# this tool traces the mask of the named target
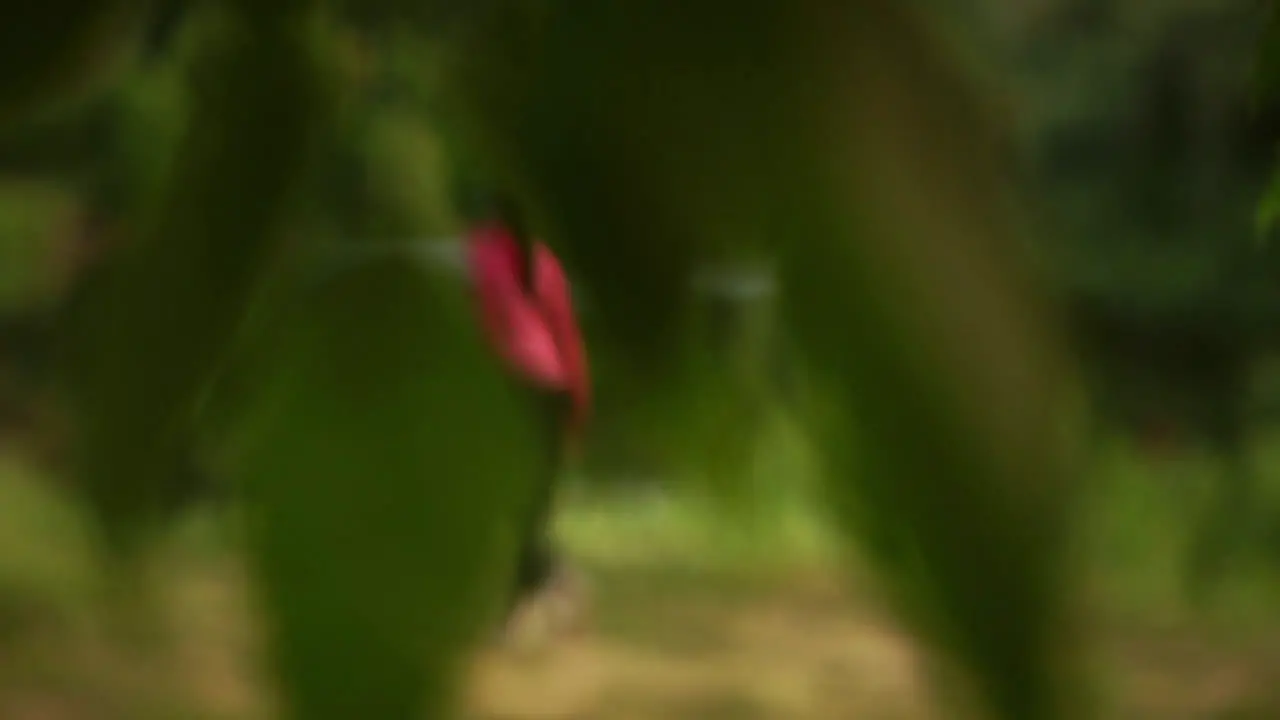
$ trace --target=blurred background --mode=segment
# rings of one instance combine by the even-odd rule
[[[1098,638],[1087,654],[1107,718],[1259,718],[1280,716],[1280,259],[1270,221],[1280,201],[1268,200],[1280,115],[1255,71],[1265,50],[1260,4],[1241,0],[956,0],[926,3],[956,50],[951,60],[978,79],[1016,159],[1010,175],[1033,258],[1028,274],[1054,307],[1090,401],[1073,507],[1071,612]],[[485,650],[465,693],[472,716],[487,718],[924,718],[956,715],[935,689],[936,665],[885,597],[859,545],[844,542],[824,498],[815,438],[802,416],[824,389],[791,340],[774,255],[757,247],[726,252],[712,244],[691,259],[671,260],[688,316],[678,366],[656,386],[631,344],[614,341],[609,298],[590,282],[574,288],[592,362],[597,410],[557,521],[560,536],[592,586],[592,609],[583,629],[521,649]],[[159,3],[139,28],[137,56],[118,77],[69,104],[0,133],[0,718],[274,718],[278,703],[263,649],[266,633],[246,575],[235,504],[222,503],[238,447],[217,430],[185,450],[175,527],[156,542],[153,581],[163,590],[149,622],[162,639],[147,653],[121,648],[99,622],[99,536],[74,478],[67,410],[57,375],[62,322],[112,252],[140,234],[183,134],[205,17],[198,2]],[[383,252],[399,253],[438,276],[461,279],[461,239],[476,217],[477,199],[510,179],[474,150],[466,114],[450,111],[459,76],[448,43],[483,53],[466,32],[474,17],[438,2],[431,33],[373,11],[341,13],[324,52],[343,90],[282,234],[285,249],[306,244],[351,262]],[[566,255],[571,277],[598,270],[604,251]],[[645,201],[625,210],[639,235],[673,220],[644,218]],[[605,94],[601,78],[584,69],[579,95]],[[752,235],[728,218],[716,237]],[[706,26],[751,21],[746,9]],[[656,57],[667,47],[657,33],[644,42]],[[635,273],[647,267],[618,249]]]

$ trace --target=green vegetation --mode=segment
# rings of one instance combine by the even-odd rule
[[[564,532],[602,579],[636,564],[690,570],[777,579],[808,565],[880,597],[936,663],[936,688],[948,711],[1019,720],[1090,717],[1101,679],[1092,660],[1112,616],[1270,628],[1278,499],[1262,381],[1276,348],[1275,252],[1254,227],[1279,132],[1248,81],[1255,18],[1233,4],[1072,0],[955,4],[743,2],[729,15],[698,4],[629,0],[589,7],[551,0],[465,4],[221,0],[192,7],[169,38],[139,40],[157,8],[123,1],[35,9],[5,26],[47,29],[41,42],[11,37],[0,65],[0,383],[37,385],[48,427],[5,428],[10,444],[56,456],[46,479],[0,471],[0,513],[0,608],[18,629],[75,636],[74,616],[147,667],[156,625],[184,551],[165,556],[202,475],[230,498],[212,524],[231,537],[199,562],[245,565],[281,715],[310,719],[448,717],[463,701],[464,664],[490,622],[511,557],[510,525],[535,473],[523,416],[479,342],[459,289],[405,253],[358,253],[359,245],[457,232],[473,191],[504,186],[529,202],[538,231],[566,258],[585,306],[602,410]],[[702,269],[760,265],[773,269],[780,294],[753,306],[690,289]],[[666,505],[600,476],[632,468],[665,477]],[[151,713],[183,716],[181,701],[140,693]],[[1149,449],[1168,434],[1181,457],[1158,465]],[[987,59],[1012,67],[996,84],[975,82]],[[1085,449],[1088,409],[1105,442]]]

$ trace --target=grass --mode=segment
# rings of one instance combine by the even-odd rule
[[[738,494],[727,498],[696,478],[647,491],[610,493],[583,491],[573,497],[561,518],[561,533],[575,554],[598,564],[673,565],[718,572],[785,573],[790,569],[841,566],[861,577],[857,554],[839,546],[836,533],[818,510],[815,466],[798,428],[783,419],[768,433]],[[1077,530],[1076,570],[1090,597],[1111,615],[1158,623],[1204,622],[1225,633],[1280,623],[1280,557],[1263,537],[1237,555],[1213,604],[1193,608],[1184,598],[1181,563],[1223,467],[1216,460],[1196,451],[1162,459],[1139,457],[1132,448],[1117,442],[1101,457],[1082,494]],[[1260,518],[1272,507],[1280,518],[1280,434],[1261,441],[1256,454]]]
[[[842,557],[831,529],[817,511],[816,467],[801,428],[788,416],[778,415],[764,431],[743,476],[733,477],[731,485],[706,473],[689,472],[679,480],[629,491],[601,492],[584,488],[585,482],[576,483],[560,523],[560,533],[576,555],[599,562],[688,566],[710,571],[770,572],[832,564]]]
[[[772,522],[753,524],[725,514],[723,505],[709,498],[677,491],[636,499],[615,499],[597,500],[566,509],[559,531],[574,555],[596,563],[681,566],[705,570],[747,571],[752,570],[781,570],[830,563],[834,546],[826,529],[811,513],[792,507],[779,512]]]

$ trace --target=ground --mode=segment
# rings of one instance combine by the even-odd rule
[[[576,635],[522,652],[519,648],[493,653],[482,661],[476,684],[475,705],[484,720],[611,718],[634,720],[666,718],[677,720],[862,717],[873,718],[928,718],[916,654],[907,638],[868,608],[855,608],[830,577],[795,576],[777,587],[751,581],[708,578],[704,573],[634,568],[597,572],[597,610],[588,627]]]
[[[804,572],[785,578],[712,577],[701,571],[632,566],[591,568],[597,601],[593,618],[575,634],[481,653],[468,695],[472,720],[793,720],[845,718],[908,720],[955,716],[938,710],[923,679],[923,657],[913,642],[871,601],[845,589],[834,574]],[[228,574],[200,570],[173,585],[169,602],[176,652],[157,662],[128,665],[100,647],[43,647],[45,661],[60,663],[57,669],[28,661],[22,674],[9,676],[0,711],[5,720],[90,720],[145,717],[258,718],[271,716],[252,667],[256,643],[246,628],[244,597]],[[1239,643],[1211,642],[1187,628],[1137,629],[1131,625],[1112,635],[1101,656],[1113,672],[1116,708],[1104,716],[1172,720],[1280,717],[1280,642],[1260,636]],[[178,697],[203,709],[203,715],[154,710],[144,715],[105,709],[117,704],[123,687],[145,688],[158,708]]]
[[[568,635],[485,649],[476,659],[466,694],[470,720],[827,720],[838,718],[921,720],[957,717],[953,707],[939,707],[927,681],[928,657],[877,601],[872,581],[848,576],[847,565],[813,550],[824,542],[810,535],[809,523],[778,517],[764,546],[786,558],[761,558],[756,547],[712,545],[707,522],[682,516],[680,508],[629,500],[622,509],[570,513],[565,535],[592,588],[593,611],[580,629]],[[221,540],[182,541],[161,567],[164,591],[158,625],[168,631],[151,654],[123,654],[83,612],[83,562],[66,508],[41,500],[34,484],[0,483],[0,694],[1,720],[265,720],[274,716],[261,671],[261,647],[239,563]],[[1102,718],[1134,720],[1244,720],[1280,717],[1280,623],[1248,621],[1232,630],[1183,617],[1158,617],[1142,602],[1128,610],[1092,611],[1084,628],[1098,677],[1105,681]],[[1115,555],[1131,575],[1141,568],[1140,557]]]
[[[636,568],[599,572],[599,607],[593,630],[523,655],[509,651],[484,658],[473,697],[482,720],[718,720],[793,720],[845,718],[896,720],[954,717],[936,703],[927,685],[925,658],[913,641],[872,600],[844,587],[835,575],[799,574],[782,582],[712,579],[701,573]],[[1246,641],[1211,638],[1193,627],[1141,627],[1131,620],[1107,633],[1108,641],[1097,646],[1097,666],[1112,669],[1108,717],[1172,720],[1280,717],[1280,644],[1275,637],[1253,636]]]

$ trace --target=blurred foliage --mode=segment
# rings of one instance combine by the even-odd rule
[[[840,516],[854,536],[887,528],[916,557],[882,557],[886,576],[927,613],[928,627],[971,669],[990,706],[1002,717],[1049,717],[1058,712],[1055,629],[1063,627],[1053,601],[1065,510],[1059,372],[1034,326],[1035,309],[1010,266],[1008,237],[995,237],[1007,214],[986,118],[951,72],[937,42],[910,12],[870,2],[837,10],[820,3],[740,6],[732,24],[708,9],[661,3],[625,3],[588,10],[529,5],[483,17],[461,38],[447,89],[470,119],[471,142],[542,208],[551,240],[559,242],[614,332],[600,341],[624,343],[634,363],[656,373],[686,370],[690,270],[711,253],[768,247],[783,257],[789,327],[867,439],[854,463],[852,426],[821,425],[836,505],[869,509]],[[928,197],[950,224],[917,228],[913,197]],[[995,342],[974,342],[953,333],[986,327]],[[595,87],[589,104],[574,101],[584,86]],[[1003,388],[1013,376],[1027,380],[1016,392]],[[963,353],[985,347],[981,362],[966,360]],[[854,224],[847,216],[853,208],[866,219]],[[931,126],[919,117],[948,119]]]
[[[83,598],[91,596],[95,580],[89,539],[83,531],[82,518],[50,484],[38,482],[30,476],[29,470],[8,458],[0,467],[0,498],[6,511],[0,543],[0,632],[10,641],[12,635],[27,629],[27,624],[66,623],[76,620],[83,611]],[[9,508],[20,508],[21,512],[10,512]]]
[[[55,234],[68,214],[68,207],[73,200],[64,189],[55,184],[10,182],[0,189],[0,314],[22,311],[31,306],[52,302],[58,289],[55,258],[56,246],[51,243],[32,242],[32,239]]]
[[[77,428],[82,481],[99,510],[111,542],[130,544],[135,533],[147,533],[163,512],[166,485],[188,451],[195,407],[215,373],[250,301],[254,281],[279,232],[285,210],[328,109],[330,76],[322,63],[318,8],[299,8],[285,18],[263,9],[264,17],[228,8],[209,19],[201,53],[192,70],[193,112],[152,216],[140,224],[141,236],[113,258],[71,320],[77,327],[68,369],[79,417]],[[273,122],[263,123],[257,113],[273,116]]]
[[[1280,7],[1272,2],[1267,4],[1266,16],[1262,24],[1255,68],[1255,101],[1259,106],[1280,100]],[[1267,190],[1260,203],[1255,219],[1257,233],[1264,239],[1271,235],[1275,229],[1276,220],[1280,217],[1280,182],[1273,171]]]
[[[425,704],[439,717],[453,700],[456,665],[486,620],[512,543],[502,529],[525,493],[524,411],[480,354],[453,289],[404,253],[332,252],[349,246],[457,233],[476,191],[510,186],[531,203],[537,226],[577,277],[603,397],[593,465],[629,452],[660,472],[691,463],[722,500],[742,495],[767,407],[785,399],[805,421],[825,466],[828,506],[849,539],[867,550],[903,610],[970,675],[997,717],[1078,717],[1063,557],[1074,501],[1076,389],[1047,301],[1062,299],[1101,412],[1140,428],[1153,417],[1182,416],[1235,463],[1193,555],[1222,555],[1221,534],[1252,503],[1246,441],[1254,366],[1274,348],[1276,249],[1255,239],[1256,204],[1273,169],[1274,113],[1247,78],[1256,24],[1246,2],[1079,0],[897,3],[748,2],[726,9],[664,0],[577,7],[549,0],[420,3],[220,2],[170,12],[125,81],[89,91],[138,46],[142,4],[103,2],[54,21],[57,3],[30,12],[51,42],[31,44],[28,30],[5,47],[13,84],[0,90],[0,121],[32,116],[38,101],[63,110],[0,140],[0,166],[21,179],[0,191],[0,295],[6,307],[33,305],[59,246],[24,245],[16,239],[49,234],[69,197],[112,217],[119,244],[72,307],[70,374],[80,421],[80,476],[110,536],[129,549],[164,523],[195,449],[225,443],[217,471],[240,484],[284,688],[298,717],[409,717]],[[771,268],[782,298],[753,304],[690,286],[705,266]],[[996,48],[1020,75],[998,96],[980,59],[954,46],[967,33]],[[1037,234],[1022,233],[1013,195],[1035,200]],[[1055,297],[1040,297],[1024,270],[1035,260]],[[778,364],[803,380],[782,388]]]
[[[0,86],[0,124],[11,126],[83,97],[107,82],[133,55],[152,4],[143,0],[68,0],[64,2],[37,3],[15,10],[7,16],[0,42],[3,52],[4,81]]]
[[[1250,540],[1240,529],[1255,525],[1244,516],[1261,510],[1251,440],[1259,423],[1269,419],[1260,370],[1275,353],[1280,306],[1274,278],[1280,257],[1273,243],[1258,241],[1256,207],[1271,171],[1280,118],[1275,101],[1257,93],[1256,60],[1264,3],[1187,0],[1157,4],[1107,0],[1053,0],[1035,4],[988,2],[1005,59],[1019,76],[1012,103],[1021,110],[1018,141],[1023,149],[1025,189],[1046,229],[1039,247],[1042,272],[1058,289],[1090,379],[1101,432],[1120,427],[1146,445],[1163,437],[1183,448],[1202,443],[1222,460],[1222,481],[1201,522],[1202,531],[1187,553],[1187,583],[1198,593],[1222,575],[1213,569]]]

